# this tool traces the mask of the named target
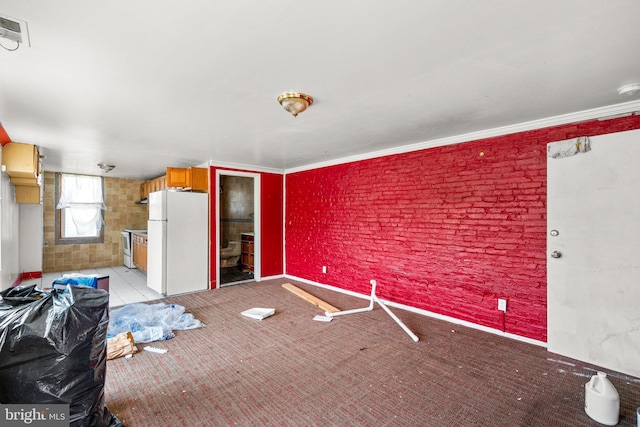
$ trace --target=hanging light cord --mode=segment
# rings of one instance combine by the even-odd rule
[[[0,47],[8,51],[15,51],[20,47],[20,43],[16,41],[16,45],[15,48],[12,49],[8,48],[1,43],[0,42]]]

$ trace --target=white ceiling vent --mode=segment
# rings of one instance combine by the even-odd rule
[[[29,37],[27,23],[23,21],[0,14],[0,38],[5,38],[19,43],[23,43],[30,47],[30,42]]]

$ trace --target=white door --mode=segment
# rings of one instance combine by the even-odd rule
[[[640,130],[590,137],[592,151],[558,159],[548,158],[548,226],[547,233],[548,317],[548,350],[552,352],[636,376],[640,376]]]

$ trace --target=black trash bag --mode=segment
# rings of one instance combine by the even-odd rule
[[[105,406],[103,390],[106,372],[106,336],[108,324],[108,292],[88,287],[68,285],[65,289],[45,292],[36,289],[34,285],[13,288],[0,292],[0,389],[0,404],[70,404],[70,426],[113,427],[124,426]]]
[[[35,283],[34,285],[13,287],[1,292],[2,299],[0,302],[0,310],[11,308],[8,306],[15,306],[24,304],[34,302],[48,295],[47,292],[37,290]],[[6,304],[2,304],[3,301]]]

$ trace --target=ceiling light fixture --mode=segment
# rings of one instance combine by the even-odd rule
[[[114,169],[115,167],[115,165],[111,165],[103,163],[99,163],[97,166],[101,169],[106,173],[107,173]]]
[[[618,90],[618,94],[620,95],[624,95],[631,96],[635,94],[640,91],[640,83],[632,83],[619,87]]]
[[[290,113],[295,117],[313,103],[313,98],[310,96],[302,93],[290,91],[282,94],[278,96],[278,102],[282,105],[284,109]]]

